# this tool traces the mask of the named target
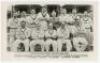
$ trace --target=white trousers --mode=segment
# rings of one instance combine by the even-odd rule
[[[50,46],[51,44],[53,47],[53,51],[56,52],[57,52],[57,42],[54,40],[48,39],[47,41],[46,39],[45,48],[46,46],[46,51],[49,52]]]
[[[71,50],[72,48],[71,41],[67,39],[58,39],[57,42],[58,52],[61,52],[62,50],[63,43],[64,44],[66,44],[66,49],[67,47],[66,52],[67,52]]]

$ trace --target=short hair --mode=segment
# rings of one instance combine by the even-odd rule
[[[35,9],[34,9],[35,8],[31,9],[31,13],[33,10],[36,11]]]
[[[26,22],[25,21],[21,21],[20,24],[24,22],[26,25]]]

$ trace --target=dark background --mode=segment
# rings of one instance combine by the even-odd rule
[[[11,18],[10,17],[14,15],[10,13],[12,13],[12,12],[21,11],[19,12],[26,11],[27,14],[30,14],[31,9],[36,9],[36,13],[40,12],[42,7],[41,5],[36,4],[34,5],[19,5],[11,6],[15,9],[13,10],[12,8],[12,11],[8,11],[7,16],[7,18]],[[66,8],[67,12],[67,13],[71,13],[72,11],[72,9],[76,8],[78,12],[79,13],[83,13],[85,11],[91,11],[90,8],[91,10],[91,6],[89,5],[64,5],[63,8]],[[47,10],[51,17],[51,13],[54,9],[57,13],[58,16],[60,13],[60,5],[51,4],[47,4],[49,5],[45,5],[47,6]],[[14,10],[15,10],[16,11],[14,11]]]

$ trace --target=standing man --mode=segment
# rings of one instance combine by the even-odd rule
[[[18,13],[16,12],[17,13],[13,13],[13,17],[8,20],[8,27],[12,29],[17,29],[19,27],[18,23],[19,25]]]
[[[42,12],[38,13],[37,18],[38,21],[36,22],[41,26],[39,27],[43,30],[46,30],[47,28],[47,21],[49,21],[49,15],[47,11],[47,8],[44,6],[41,11]]]
[[[85,32],[92,32],[92,27],[93,23],[91,17],[89,16],[87,11],[85,11],[83,17],[81,19],[81,23],[82,27],[81,25],[82,28],[81,29]]]
[[[9,44],[8,48],[9,46],[12,51],[12,44],[14,43],[15,39],[15,35],[16,31],[19,26],[18,22],[19,23],[18,15],[17,11],[16,13],[13,13],[13,17],[11,17],[8,21],[8,27],[9,33],[8,31],[9,40],[8,38],[9,42],[8,44]]]
[[[37,10],[33,9],[32,8],[31,13],[27,18],[29,28],[34,28],[36,26],[37,20],[37,16],[36,11]]]
[[[61,8],[60,17],[59,15],[59,20],[61,23],[65,25],[65,23],[68,24],[72,24],[74,21],[70,15],[68,14],[66,9],[65,8]]]
[[[79,28],[77,28],[81,26],[78,26],[78,27],[75,25],[79,23],[80,22],[75,20],[78,20],[77,11],[78,10],[74,9],[73,8],[72,13],[70,16],[73,21],[73,22],[69,24],[70,37],[70,38],[74,38],[72,37],[77,33]]]
[[[21,21],[25,21],[26,23],[26,25],[24,26],[29,27],[28,25],[28,21],[26,12],[24,10],[23,12],[22,10],[21,15],[19,19],[19,24],[21,27],[20,23]]]
[[[51,16],[49,22],[50,23],[54,24],[53,25],[53,29],[57,30],[57,29],[59,25],[59,17],[58,19],[56,11],[52,11]]]

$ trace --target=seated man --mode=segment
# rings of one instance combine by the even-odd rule
[[[13,47],[15,48],[16,51],[16,47],[18,47],[18,44],[23,43],[25,45],[25,51],[29,51],[29,41],[28,38],[30,37],[30,32],[32,31],[26,27],[26,22],[25,21],[22,21],[20,22],[20,27],[16,30],[16,40],[15,42],[14,45],[16,45],[16,46]],[[17,44],[17,45],[16,44]]]
[[[53,29],[53,24],[51,23],[50,22],[48,28],[45,32],[46,44],[45,45],[46,51],[49,52],[50,51],[50,47],[54,49],[52,50],[55,52],[57,52],[57,45],[56,41],[55,41],[57,37],[56,32],[57,31]]]
[[[73,43],[74,47],[76,50],[76,51],[80,52],[85,51],[86,47],[87,49],[88,41],[83,37],[74,37],[73,39]]]
[[[31,52],[34,52],[35,45],[39,44],[40,46],[41,44],[42,53],[44,49],[44,41],[43,37],[44,39],[44,34],[40,28],[35,28],[33,29],[32,29],[31,33],[32,41],[30,43],[30,48]]]
[[[71,41],[69,40],[69,36],[70,32],[68,27],[66,26],[68,25],[64,25],[60,26],[57,30],[57,34],[58,40],[57,38],[58,47],[58,51],[59,53],[63,50],[61,49],[65,49],[65,51],[70,51],[72,48]]]

